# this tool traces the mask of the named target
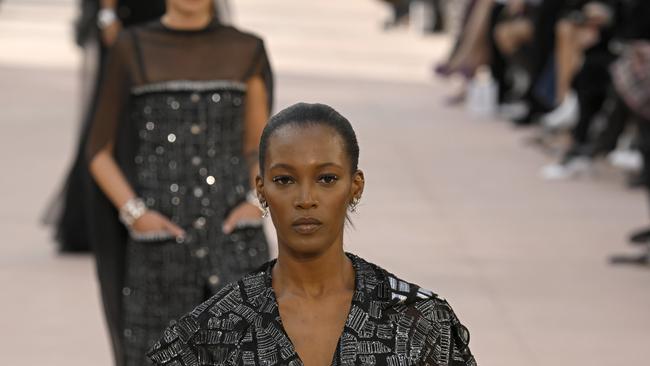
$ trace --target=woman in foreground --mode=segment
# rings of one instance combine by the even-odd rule
[[[477,365],[468,347],[469,335],[447,302],[431,292],[396,277],[377,266],[343,250],[343,235],[348,211],[354,211],[361,197],[365,183],[363,172],[357,169],[359,150],[355,134],[349,121],[326,105],[301,103],[288,108],[272,117],[263,132],[260,144],[260,174],[256,180],[257,194],[263,209],[270,214],[277,232],[278,258],[230,285],[165,331],[162,338],[148,354],[157,365],[393,365]]]

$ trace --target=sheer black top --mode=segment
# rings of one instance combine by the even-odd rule
[[[131,92],[136,87],[170,81],[224,81],[245,82],[253,76],[260,76],[265,82],[269,99],[268,107],[271,108],[272,94],[272,76],[263,41],[255,36],[221,24],[214,20],[205,27],[197,30],[177,30],[166,27],[158,20],[142,26],[131,28],[122,33],[111,51],[101,88],[98,108],[93,124],[87,152],[90,158],[108,143],[113,142],[128,109]]]
[[[469,332],[460,322],[447,302],[430,291],[399,279],[381,268],[349,253],[354,266],[356,286],[349,314],[332,361],[332,365],[477,365],[469,349]],[[285,365],[298,366],[303,365],[282,325],[277,303],[271,284],[271,271],[275,262],[271,261],[259,270],[228,286],[167,329],[149,354],[155,364],[168,366],[213,365]]]

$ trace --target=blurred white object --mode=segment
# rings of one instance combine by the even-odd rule
[[[498,87],[495,81],[494,81],[488,68],[483,66],[478,69],[474,78],[468,83],[467,90],[466,108],[471,114],[482,116],[491,116],[495,114],[498,101]]]
[[[642,157],[639,151],[630,149],[617,149],[612,152],[608,155],[608,159],[610,163],[614,166],[627,171],[640,171],[643,166],[643,162]]]
[[[409,22],[410,30],[420,35],[424,35],[435,28],[435,9],[431,1],[415,0],[409,4]]]
[[[499,116],[504,119],[511,120],[518,119],[524,117],[528,113],[529,109],[525,102],[513,102],[509,103],[504,103],[499,106],[498,111]]]
[[[586,175],[592,175],[593,171],[592,166],[592,160],[586,157],[575,157],[564,163],[557,163],[544,166],[539,173],[541,177],[546,180],[563,180],[575,178]]]
[[[553,130],[561,130],[568,129],[574,126],[577,122],[579,110],[577,95],[571,90],[566,96],[560,105],[550,112],[541,117],[541,124],[548,129]]]

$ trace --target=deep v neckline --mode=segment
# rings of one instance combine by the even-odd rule
[[[349,324],[353,318],[353,310],[355,307],[355,303],[358,299],[363,298],[363,294],[360,293],[361,289],[358,264],[356,263],[355,258],[348,253],[345,253],[347,257],[351,260],[354,272],[354,288],[352,297],[349,306],[345,321],[337,340],[336,346],[329,365],[332,366],[338,365],[338,361],[342,342],[344,341],[343,336],[345,333],[346,328],[349,328],[351,324]],[[272,285],[272,270],[278,260],[274,260],[267,269],[267,274],[266,279],[270,297],[275,304],[275,311],[273,319],[274,322],[278,328],[286,338],[291,351],[296,355],[296,359],[300,365],[304,365],[304,363],[296,349],[292,339],[284,328],[276,295]]]

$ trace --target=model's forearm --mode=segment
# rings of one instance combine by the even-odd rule
[[[91,174],[101,189],[115,206],[119,209],[129,200],[137,196],[113,157],[109,149],[103,149],[96,154],[90,162],[89,169]]]
[[[247,84],[247,98],[245,106],[245,119],[244,150],[243,152],[249,167],[251,188],[255,186],[255,178],[259,173],[259,168],[258,153],[260,139],[268,118],[268,101],[266,87],[262,79],[258,76],[250,79]]]

